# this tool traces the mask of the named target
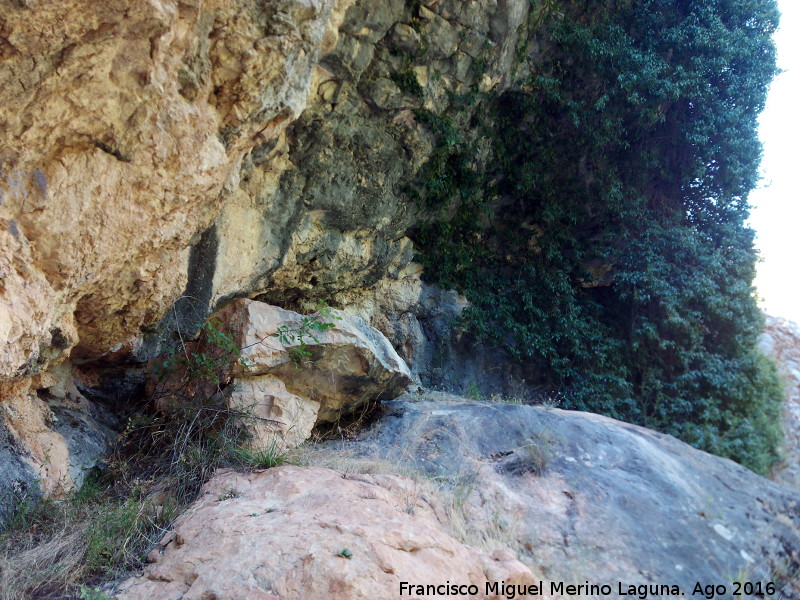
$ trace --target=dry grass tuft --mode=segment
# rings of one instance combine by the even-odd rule
[[[289,452],[289,461],[302,466],[313,466],[327,468],[346,474],[398,474],[413,480],[416,497],[407,499],[407,505],[412,507],[421,501],[431,507],[439,521],[453,538],[469,546],[489,551],[506,548],[519,555],[520,548],[516,536],[517,523],[513,520],[503,516],[499,510],[481,501],[475,485],[477,473],[472,471],[453,475],[431,475],[413,467],[409,459],[411,448],[396,448],[391,456],[384,458],[376,458],[359,456],[345,446],[335,448],[327,443],[307,443]]]
[[[177,504],[170,497],[144,497],[134,494],[124,499],[114,497],[109,488],[90,481],[80,490],[71,493],[59,500],[34,497],[19,497],[14,511],[8,513],[0,539],[0,600],[20,600],[47,594],[57,594],[76,589],[78,583],[92,577],[117,574],[138,566],[152,543],[161,537],[177,512]]]
[[[15,547],[20,541],[3,540],[0,550],[0,600],[18,600],[42,593],[49,593],[66,589],[88,574],[82,560],[86,550],[86,538],[79,529],[70,533],[64,532],[54,532],[50,539],[21,552],[15,552]]]

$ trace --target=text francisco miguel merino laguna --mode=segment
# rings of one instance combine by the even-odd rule
[[[574,595],[585,594],[597,596],[611,596],[613,591],[619,596],[630,596],[644,600],[651,597],[676,596],[682,595],[678,585],[630,585],[619,582],[618,589],[614,591],[611,585],[586,583],[574,585],[550,581],[549,586],[549,595],[564,594]],[[417,584],[400,581],[400,596],[432,597],[453,596],[477,596],[480,591],[479,586],[472,584],[455,584],[447,581],[443,584]],[[484,592],[486,596],[499,595],[511,600],[528,596],[537,596],[545,593],[543,582],[527,584],[509,584],[502,582],[486,582]]]

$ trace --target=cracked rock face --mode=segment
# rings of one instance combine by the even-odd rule
[[[318,57],[335,42],[335,23],[340,17],[332,1],[283,0],[278,2],[153,0],[144,2],[45,1],[3,4],[0,28],[0,304],[0,380],[19,379],[37,373],[62,351],[77,346],[72,354],[96,357],[134,343],[142,327],[157,322],[185,287],[190,241],[217,217],[222,186],[235,182],[244,151],[275,136],[303,110]]]
[[[125,581],[115,595],[120,600],[157,600],[217,598],[221,600],[354,600],[399,597],[401,581],[428,583],[449,581],[480,586],[480,592],[475,598],[499,598],[485,595],[485,581],[504,581],[509,584],[534,584],[532,573],[506,551],[485,552],[463,545],[446,533],[432,505],[422,496],[413,481],[398,475],[346,475],[327,469],[284,466],[248,475],[220,472],[204,489],[201,497],[148,557],[151,563],[142,576]]]
[[[0,382],[26,384],[3,393],[0,402],[46,391],[37,379],[65,363],[117,364],[151,359],[173,329],[191,338],[207,315],[234,297],[256,297],[274,304],[297,306],[308,298],[342,298],[340,305],[359,303],[362,315],[386,333],[401,332],[394,342],[407,358],[419,353],[420,327],[410,305],[397,313],[392,299],[380,297],[388,282],[403,281],[414,252],[405,232],[419,216],[402,191],[431,153],[435,134],[413,116],[416,107],[446,113],[452,93],[514,84],[513,55],[530,6],[526,0],[429,2],[326,0],[200,0],[0,1]],[[44,425],[25,437],[40,448],[34,466],[67,444]],[[425,100],[397,83],[411,76],[425,92]],[[47,401],[27,402],[42,414],[29,421],[47,423]]]
[[[433,150],[435,134],[415,116],[416,108],[454,116],[452,95],[471,93],[486,79],[490,87],[509,88],[515,81],[514,51],[527,18],[530,3],[520,0],[441,1],[416,3],[399,0],[354,3],[341,22],[337,47],[321,59],[312,79],[308,108],[277,142],[260,146],[244,161],[238,188],[233,191],[217,224],[220,239],[210,303],[229,294],[265,294],[265,300],[276,305],[310,296],[331,295],[359,289],[366,294],[383,279],[394,278],[410,261],[414,252],[405,233],[419,218],[420,207],[409,200],[404,190]],[[237,254],[246,257],[247,267],[226,258]],[[414,80],[416,86],[397,82]]]
[[[4,448],[21,464],[18,480],[35,489],[38,477],[45,492],[56,492],[81,479],[75,463],[85,447],[104,451],[105,442],[80,437],[94,426],[60,427],[54,418],[59,407],[50,398],[51,379],[60,379],[66,360],[124,361],[140,343],[143,331],[157,323],[186,288],[196,238],[218,217],[225,189],[236,188],[242,157],[253,147],[275,138],[305,108],[313,74],[321,55],[335,47],[338,26],[349,3],[330,0],[282,0],[266,3],[253,0],[164,0],[95,2],[90,0],[16,2],[0,1],[0,402]],[[91,424],[93,408],[82,399],[69,406],[69,421]]]
[[[91,469],[99,464],[114,439],[118,420],[107,408],[89,401],[76,386],[69,363],[63,363],[58,367],[27,381],[0,383],[0,450],[3,458],[0,480],[0,489],[19,498],[40,492],[57,495],[81,484]],[[0,500],[0,510],[9,499],[6,494]]]
[[[184,318],[196,325],[228,297],[264,295],[264,300],[284,305],[307,298],[358,290],[365,294],[409,263],[414,252],[404,233],[419,215],[402,190],[431,153],[434,134],[415,119],[413,108],[447,112],[451,93],[462,94],[484,84],[509,88],[517,75],[511,60],[527,15],[528,1],[432,2],[326,0],[234,1],[165,0],[98,2],[83,0],[16,3],[4,1],[0,25],[0,380],[17,380],[37,374],[68,351],[74,359],[122,360],[140,350],[143,332],[152,331],[180,296],[193,308]],[[398,83],[412,77],[425,98]]]

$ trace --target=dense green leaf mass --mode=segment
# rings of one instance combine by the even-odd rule
[[[640,0],[628,3],[590,2],[578,10],[572,2],[547,24],[546,58],[534,66],[531,78],[502,95],[472,95],[472,109],[448,118],[421,111],[417,114],[439,141],[411,193],[436,216],[414,234],[428,278],[465,292],[473,304],[461,324],[480,339],[498,341],[525,364],[533,380],[561,392],[569,407],[596,411],[671,433],[697,446],[734,459],[762,473],[775,461],[779,437],[778,414],[781,392],[773,367],[759,356],[754,345],[762,323],[752,288],[756,258],[752,231],[746,227],[747,195],[757,183],[761,148],[756,134],[757,120],[776,69],[772,39],[779,17],[774,0]],[[460,115],[482,115],[468,124],[456,122]]]

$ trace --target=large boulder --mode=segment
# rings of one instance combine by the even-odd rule
[[[152,553],[143,575],[125,581],[115,595],[120,600],[246,600],[365,600],[401,597],[400,581],[418,584],[444,584],[477,585],[478,595],[452,594],[453,598],[501,598],[496,594],[486,594],[486,581],[510,584],[535,584],[531,572],[506,551],[487,552],[463,545],[446,532],[436,513],[434,500],[424,497],[415,481],[396,475],[348,475],[328,469],[286,466],[248,475],[222,472],[206,485],[199,500],[185,513]]]
[[[730,594],[733,580],[774,582],[786,599],[800,596],[800,492],[767,480],[731,461],[699,451],[672,437],[598,415],[521,405],[468,403],[457,397],[432,393],[422,397],[415,395],[387,404],[388,414],[349,449],[371,459],[401,460],[436,476],[470,484],[465,493],[477,519],[485,519],[488,506],[509,523],[515,523],[520,559],[538,575],[552,581],[609,583],[617,594],[617,584],[676,584],[689,597],[696,583],[727,585]]]
[[[733,597],[734,582],[773,583],[775,597],[800,598],[800,493],[760,477],[730,461],[698,451],[672,437],[596,415],[520,405],[471,403],[447,394],[415,394],[386,404],[388,413],[357,440],[325,445],[311,453],[321,462],[339,463],[338,469],[284,467],[247,475],[222,472],[207,485],[203,494],[149,556],[150,566],[119,588],[118,599],[262,598],[271,600],[389,598],[402,597],[399,582],[477,584],[480,593],[469,597],[493,597],[485,582],[541,584],[534,597],[597,597],[596,593],[572,586],[594,585],[602,597],[705,597],[709,586],[726,586],[716,597]],[[413,479],[390,472],[417,469]],[[445,596],[410,592],[407,597]]]
[[[212,316],[210,320],[219,322],[222,329],[230,334],[236,346],[242,349],[242,359],[234,365],[233,375],[240,380],[267,375],[280,379],[291,393],[307,398],[318,405],[317,422],[333,422],[343,415],[357,410],[373,400],[387,400],[399,396],[412,381],[409,369],[385,337],[359,317],[335,310],[308,316],[257,301],[239,299]]]
[[[148,392],[162,411],[182,410],[187,403],[226,403],[250,430],[252,447],[258,449],[294,447],[308,438],[316,424],[335,422],[344,416],[367,409],[377,401],[393,399],[403,393],[411,381],[409,369],[384,336],[359,317],[328,308],[308,316],[256,301],[238,298],[211,316],[202,336],[171,355],[175,362],[155,361],[155,365],[172,365],[167,369],[156,367]]]
[[[236,381],[228,398],[228,405],[230,409],[241,416],[242,422],[249,434],[249,445],[258,450],[280,450],[294,448],[309,438],[317,421],[320,403],[314,400],[294,394],[288,391],[283,381],[271,375],[244,378]]]

